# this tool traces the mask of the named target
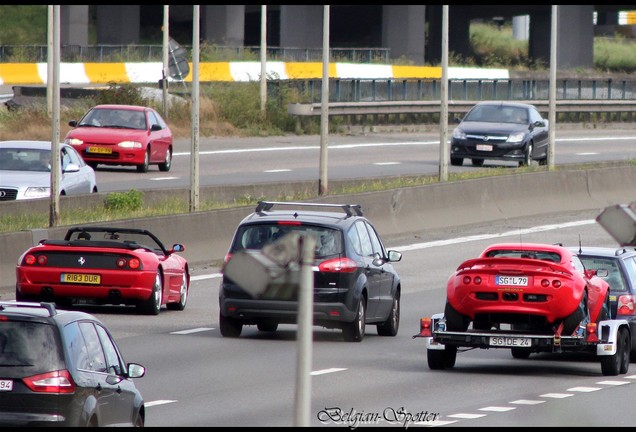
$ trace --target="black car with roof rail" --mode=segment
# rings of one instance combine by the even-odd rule
[[[143,377],[146,369],[137,363],[126,363],[115,341],[106,326],[96,317],[86,312],[57,310],[54,303],[16,302],[0,302],[0,427],[33,427],[40,426],[63,427],[116,426],[143,427],[145,422],[145,407],[143,397],[131,379]]]
[[[313,324],[327,328],[341,329],[345,341],[358,342],[364,338],[366,325],[375,325],[380,336],[397,336],[400,314],[401,280],[393,264],[401,260],[403,254],[394,250],[387,250],[373,224],[364,216],[360,206],[353,204],[336,204],[260,201],[254,212],[239,222],[225,260],[226,264],[236,252],[248,250],[261,250],[290,233],[302,236],[311,236],[315,241],[313,269]],[[219,319],[220,332],[225,337],[240,337],[244,325],[256,325],[259,331],[277,331],[279,324],[297,324],[298,295],[294,293],[290,296],[275,295],[255,297],[224,274],[220,284],[219,295],[220,314]]]

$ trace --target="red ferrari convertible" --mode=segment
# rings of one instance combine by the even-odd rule
[[[172,310],[183,310],[186,305],[190,281],[189,267],[186,259],[176,253],[185,251],[184,245],[177,243],[167,250],[157,237],[147,230],[137,229],[86,226],[69,228],[63,240],[44,239],[21,255],[16,268],[16,301],[52,301],[63,307],[71,307],[74,303],[89,304],[134,305],[144,314],[157,315],[163,305]]]
[[[447,328],[452,331],[466,331],[471,321],[474,329],[487,330],[505,324],[511,325],[513,330],[556,332],[559,328],[562,335],[572,335],[584,322],[596,322],[609,318],[609,285],[597,275],[595,270],[587,270],[575,253],[562,246],[546,244],[516,243],[492,244],[476,258],[467,260],[460,264],[448,280],[445,313]]]

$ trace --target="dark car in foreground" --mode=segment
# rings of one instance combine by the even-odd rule
[[[358,342],[364,338],[366,325],[376,325],[378,334],[382,336],[396,336],[399,329],[401,285],[400,278],[392,263],[402,260],[400,252],[386,249],[373,225],[363,214],[359,205],[280,202],[261,201],[254,212],[243,219],[236,230],[226,258],[227,263],[238,251],[259,250],[290,233],[314,237],[316,245],[313,264],[314,310],[314,325],[342,330],[345,341]],[[220,330],[223,337],[240,337],[243,325],[256,325],[260,331],[276,331],[279,324],[292,324],[297,322],[298,296],[296,292],[289,298],[277,295],[262,297],[252,295],[224,274],[219,289]]]
[[[450,163],[454,166],[462,166],[464,159],[470,159],[473,166],[479,167],[483,166],[485,160],[513,161],[518,162],[519,166],[529,166],[533,161],[537,161],[541,166],[547,164],[547,158],[549,143],[549,122],[543,118],[535,106],[525,103],[505,101],[482,101],[471,108],[453,131],[450,146]]]
[[[51,301],[68,308],[74,304],[133,305],[142,313],[156,316],[164,304],[168,309],[181,311],[185,309],[190,281],[188,261],[177,253],[186,250],[182,244],[176,242],[170,250],[151,232],[143,229],[90,226],[70,227],[63,239],[44,239],[21,254],[16,267],[16,299],[22,301]]]
[[[610,286],[610,302],[611,318],[628,320],[631,331],[631,360],[636,362],[636,247],[620,247],[616,248],[608,247],[578,246],[568,248],[576,253],[586,269],[595,270]]]
[[[132,379],[145,376],[145,367],[135,363],[126,363],[114,339],[103,323],[93,315],[84,312],[57,310],[53,303],[0,302],[0,425],[6,427],[12,426],[29,427],[44,426],[63,427],[110,426],[126,426],[143,427],[145,422],[145,407],[143,398]]]
[[[160,171],[170,171],[173,151],[173,135],[170,128],[158,112],[152,108],[143,106],[109,104],[111,105],[98,105],[90,109],[79,121],[75,120],[70,121],[69,125],[73,128],[67,133],[64,142],[74,147],[91,167],[96,168],[99,164],[108,165],[135,166],[138,172],[146,173],[151,165],[157,165]]]

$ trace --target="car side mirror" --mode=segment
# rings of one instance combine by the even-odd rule
[[[153,131],[158,131],[162,130],[162,127],[161,126],[157,124],[154,124],[152,125],[150,130]]]
[[[68,173],[79,172],[80,170],[79,166],[78,165],[73,163],[69,163],[63,171],[64,173]],[[49,168],[50,170],[50,167]]]
[[[77,125],[77,121],[76,120],[72,120],[68,122],[69,126],[74,127],[78,126]]]

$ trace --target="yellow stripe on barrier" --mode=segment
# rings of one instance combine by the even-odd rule
[[[421,78],[440,79],[442,75],[442,67],[431,67],[409,66],[393,66],[393,78],[412,78],[417,79]]]
[[[44,84],[45,82],[40,76],[37,63],[7,63],[3,64],[0,64],[0,77],[3,83],[7,85],[16,84]]]
[[[127,72],[125,63],[84,63],[86,75],[92,83],[100,83],[104,84],[112,82],[119,83],[130,83],[131,81]]]
[[[230,69],[230,62],[206,62],[199,64],[199,81],[234,81]],[[190,73],[185,81],[191,81],[192,73]],[[192,68],[191,63],[189,68]]]
[[[288,79],[318,79],[322,78],[323,72],[323,64],[318,62],[289,62],[284,64]],[[330,62],[328,76],[333,78],[336,77],[336,65]]]

